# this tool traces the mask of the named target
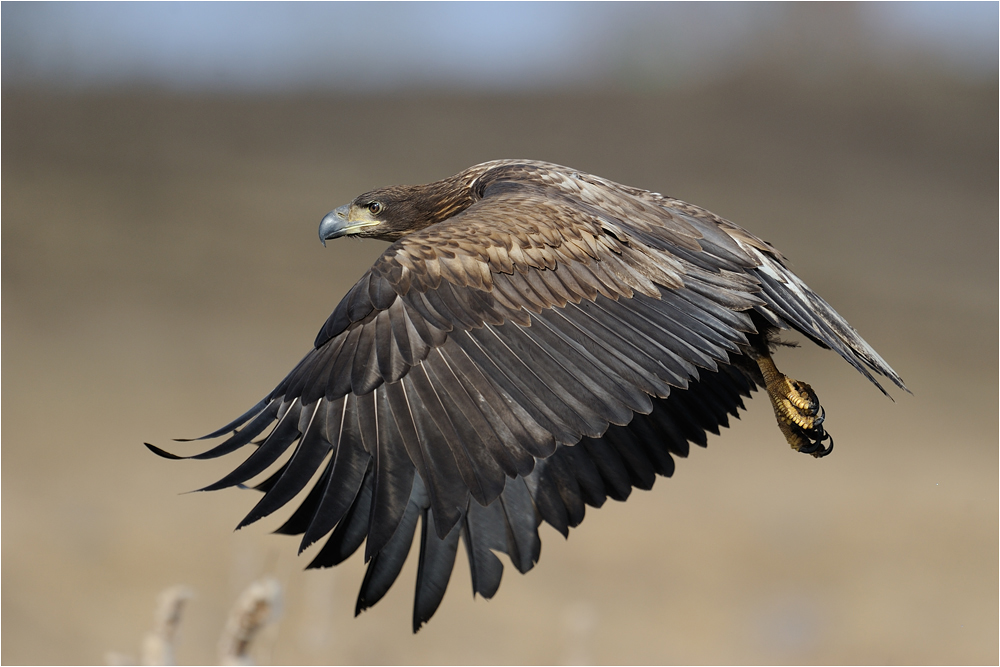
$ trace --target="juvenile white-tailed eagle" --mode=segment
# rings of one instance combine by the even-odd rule
[[[413,621],[414,632],[433,615],[445,593],[460,540],[465,544],[474,592],[490,599],[499,587],[503,566],[494,552],[503,552],[524,573],[540,558],[539,524],[544,519],[564,535],[584,519],[585,506],[626,499],[633,487],[650,489],[657,475],[670,476],[691,442],[703,446],[759,386],[767,391],[780,429],[793,449],[821,458],[833,449],[818,400],[809,385],[789,379],[776,369],[770,355],[778,330],[791,329],[836,352],[877,386],[876,373],[905,389],[900,378],[842,317],[788,269],[779,251],[749,232],[697,206],[556,165],[522,159],[482,163],[434,184],[376,189],[329,213],[319,225],[321,241],[344,236],[370,237],[393,242],[339,304],[320,331],[313,348],[276,388],[246,413],[205,438],[230,437],[194,459],[214,458],[254,444],[250,457],[208,490],[240,485],[268,470],[292,446],[291,458],[255,488],[265,493],[240,526],[267,516],[293,499],[322,468],[318,480],[278,533],[302,535],[301,549],[328,536],[309,568],[340,564],[364,543],[368,568],[357,601],[357,613],[375,604],[396,580],[420,524],[421,537]],[[179,458],[150,445],[158,455]]]

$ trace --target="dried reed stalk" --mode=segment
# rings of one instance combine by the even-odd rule
[[[277,618],[282,592],[280,584],[274,578],[264,578],[253,583],[244,591],[230,613],[219,644],[220,663],[224,665],[253,665],[249,652],[253,640],[264,627]]]

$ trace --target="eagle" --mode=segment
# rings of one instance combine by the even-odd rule
[[[469,560],[473,593],[490,599],[500,587],[503,554],[523,574],[540,558],[539,526],[543,520],[565,536],[584,519],[586,506],[598,508],[609,498],[620,501],[674,472],[674,457],[687,457],[691,443],[705,447],[707,433],[718,434],[755,390],[765,390],[781,432],[793,450],[820,458],[834,449],[818,398],[810,385],[784,376],[771,358],[782,330],[793,330],[842,357],[883,392],[878,375],[906,390],[901,378],[838,313],[794,274],[778,250],[746,230],[696,205],[554,164],[527,160],[498,160],[480,164],[432,184],[375,189],[328,213],[318,226],[321,242],[342,237],[376,238],[391,243],[327,318],[309,352],[279,384],[247,412],[202,439],[227,438],[205,452],[185,458],[146,443],[153,452],[168,458],[214,459],[251,445],[252,452],[231,473],[202,491],[242,486],[263,475],[253,488],[264,494],[239,525],[240,529],[282,508],[317,480],[276,533],[301,536],[300,551],[323,539],[308,568],[334,567],[364,546],[367,568],[356,603],[356,615],[377,603],[395,582],[420,528],[412,627],[415,633],[436,612],[449,582],[460,541]]]

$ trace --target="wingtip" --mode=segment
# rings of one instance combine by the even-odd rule
[[[182,443],[193,442],[219,437],[230,433],[234,434],[239,432],[235,429],[224,431],[219,431],[199,437],[191,438],[174,438],[173,441]]]
[[[163,458],[171,460],[181,460],[187,458],[169,452],[163,449],[149,443],[143,443],[151,452]]]

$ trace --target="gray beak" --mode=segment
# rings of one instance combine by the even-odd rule
[[[343,205],[329,212],[322,220],[319,226],[319,237],[324,246],[326,240],[337,238],[343,236],[348,233],[347,229],[349,225],[347,218],[349,209],[349,205]]]

